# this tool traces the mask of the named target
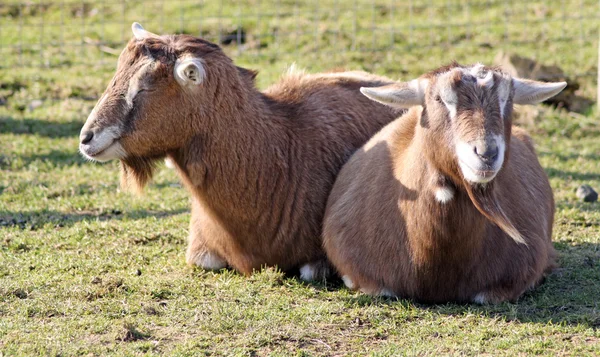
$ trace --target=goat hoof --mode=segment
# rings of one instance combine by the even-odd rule
[[[195,255],[192,257],[188,257],[188,264],[201,267],[206,270],[219,270],[227,267],[228,265],[227,261],[219,256],[218,254],[206,251]]]
[[[350,289],[355,289],[356,287],[356,286],[352,280],[348,275],[341,276],[342,280],[346,286],[347,287]]]
[[[507,295],[500,293],[487,291],[489,292],[482,292],[477,294],[473,297],[472,302],[481,305],[496,304],[510,299],[505,296]]]
[[[320,260],[305,264],[300,267],[300,279],[306,281],[310,281],[323,280],[330,276],[331,272],[331,268],[329,264],[326,260]]]
[[[393,292],[392,291],[385,288],[384,288],[380,290],[377,296],[384,297],[394,298],[398,296]]]

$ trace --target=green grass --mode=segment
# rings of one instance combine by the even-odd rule
[[[247,279],[231,271],[212,273],[186,267],[184,260],[190,201],[174,172],[162,167],[142,197],[119,191],[117,163],[95,164],[84,161],[77,152],[79,130],[113,71],[116,58],[94,45],[54,47],[52,42],[76,43],[86,36],[92,44],[104,37],[105,45],[118,50],[129,36],[129,22],[140,19],[150,31],[179,32],[183,13],[183,31],[202,34],[212,40],[242,24],[249,38],[244,49],[226,45],[225,49],[239,64],[260,69],[259,87],[268,85],[293,61],[313,72],[335,67],[358,68],[402,78],[414,76],[455,59],[465,62],[490,62],[501,47],[560,66],[570,75],[595,74],[597,19],[572,19],[598,14],[597,1],[567,1],[559,7],[545,6],[543,0],[505,6],[505,1],[480,1],[467,8],[456,1],[414,1],[412,9],[381,0],[349,2],[327,0],[306,2],[282,1],[252,1],[219,10],[219,2],[182,1],[109,3],[84,2],[86,16],[77,15],[82,2],[67,1],[44,8],[37,4],[21,7],[10,1],[0,4],[0,196],[0,356],[25,355],[190,355],[288,356],[355,355],[549,355],[600,355],[600,203],[579,203],[574,190],[584,182],[600,190],[600,125],[595,107],[584,117],[541,106],[534,124],[528,127],[535,139],[541,163],[550,177],[557,204],[554,237],[560,266],[541,287],[516,302],[490,306],[462,305],[421,305],[408,301],[368,297],[345,289],[336,280],[313,286],[269,268]],[[582,94],[592,96],[595,91],[593,76],[581,76]],[[60,22],[62,11],[66,27],[59,32],[48,24]],[[29,27],[19,36],[18,21]],[[113,19],[102,26],[101,13]],[[42,16],[46,27],[40,39]],[[94,8],[105,9],[91,17]]]

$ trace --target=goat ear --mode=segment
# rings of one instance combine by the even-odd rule
[[[248,77],[253,82],[258,74],[258,71],[247,69],[241,67],[237,67],[238,71],[243,77]]]
[[[174,72],[175,78],[180,85],[184,86],[193,85],[197,85],[201,84],[204,79],[206,75],[205,69],[201,59],[197,58],[186,58],[184,59],[178,59],[175,65]]]
[[[513,102],[516,104],[533,104],[541,102],[556,95],[566,87],[567,83],[565,82],[542,82],[518,78],[513,78],[514,93]]]
[[[389,106],[401,108],[407,108],[418,105],[422,105],[424,102],[425,93],[428,83],[427,79],[416,79],[409,82],[405,82],[395,83],[379,87],[361,87],[360,90],[364,95],[373,100]]]
[[[145,30],[142,26],[142,25],[135,21],[132,25],[132,32],[137,41],[145,39],[152,36],[157,36],[152,33]]]

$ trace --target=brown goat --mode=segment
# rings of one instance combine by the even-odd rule
[[[371,101],[360,93],[360,86],[377,86],[394,83],[388,79],[360,72],[346,72],[314,75],[290,74],[263,93],[254,88],[255,72],[235,66],[218,46],[202,39],[186,35],[157,36],[146,31],[138,24],[133,24],[134,37],[120,55],[116,74],[91,114],[81,132],[80,150],[88,158],[99,161],[118,159],[122,162],[122,183],[141,190],[151,177],[155,162],[166,157],[174,163],[183,182],[192,195],[192,214],[186,262],[210,269],[219,269],[228,265],[245,274],[265,266],[278,266],[284,270],[300,268],[301,277],[308,280],[320,277],[328,271],[321,239],[322,221],[328,196],[337,174],[345,161],[376,132],[399,115],[400,111]]]
[[[537,285],[554,264],[555,254],[551,241],[554,207],[553,195],[546,175],[537,159],[531,139],[523,130],[512,126],[513,103],[526,104],[539,102],[560,92],[566,83],[544,83],[512,78],[498,69],[479,65],[464,67],[456,64],[436,70],[410,82],[393,84],[377,88],[360,88],[367,97],[397,108],[414,107],[376,135],[345,164],[337,179],[329,199],[324,224],[324,246],[327,254],[347,285],[370,294],[398,296],[425,302],[465,302],[492,303],[516,299],[525,291]]]

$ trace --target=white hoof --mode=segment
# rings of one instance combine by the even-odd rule
[[[331,274],[329,263],[324,260],[320,260],[305,264],[300,267],[299,271],[301,280],[307,281],[325,280]]]
[[[396,297],[396,294],[389,290],[384,288],[378,294],[378,296],[384,297],[388,297],[392,298]]]
[[[209,270],[219,270],[227,267],[227,261],[222,258],[216,254],[211,252],[205,252],[205,253],[198,255],[194,261],[194,264],[204,269]]]
[[[352,280],[349,276],[345,275],[341,277],[345,285],[350,289],[355,289],[356,287]]]
[[[472,300],[472,302],[478,304],[483,305],[488,303],[488,299],[485,293],[481,292],[483,293],[478,293]]]
[[[305,281],[311,281],[315,280],[315,271],[314,267],[310,264],[304,264],[300,269],[300,278]]]

